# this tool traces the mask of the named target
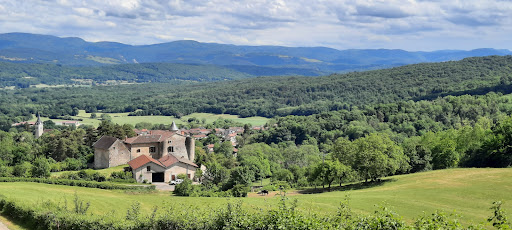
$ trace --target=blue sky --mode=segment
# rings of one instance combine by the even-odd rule
[[[80,37],[88,41],[115,41],[134,45],[159,43],[186,39],[204,42],[245,45],[323,46],[341,49],[381,48],[413,50],[421,50],[493,48],[512,49],[512,1],[465,0],[435,1],[411,0],[366,1],[352,0],[192,0],[185,1],[179,0],[37,0],[0,0],[0,33],[15,32],[24,32],[54,35],[62,37]]]

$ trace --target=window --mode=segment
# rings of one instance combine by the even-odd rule
[[[173,146],[169,146],[168,148],[168,152],[174,152],[174,147]]]
[[[147,170],[148,172],[151,171],[151,166],[147,166]]]
[[[156,152],[156,147],[152,146],[149,148],[150,153],[152,153]]]
[[[139,153],[142,151],[139,149],[137,149],[136,152]]]
[[[171,144],[173,142],[170,140],[169,139],[168,144]]]

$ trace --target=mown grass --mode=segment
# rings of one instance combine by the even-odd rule
[[[268,118],[260,117],[256,117],[240,118],[236,115],[222,114],[198,113],[194,113],[183,117],[179,119],[171,116],[128,116],[129,113],[108,113],[111,117],[113,122],[119,124],[130,124],[134,126],[138,123],[143,122],[154,124],[171,124],[173,120],[178,124],[182,124],[187,123],[188,119],[194,117],[200,121],[204,118],[206,124],[211,123],[218,119],[229,119],[245,124],[250,124],[254,126],[260,126],[265,124],[268,120]],[[77,119],[82,119],[81,124],[88,125],[92,125],[96,127],[101,123],[100,118],[102,114],[101,112],[96,113],[98,118],[90,119],[91,114],[87,113],[83,110],[81,110],[77,116],[72,116],[72,118]],[[59,119],[51,119],[55,122],[60,121],[64,121]],[[47,117],[40,118],[44,121],[49,120]],[[35,117],[30,121],[34,121],[37,119]]]
[[[379,183],[360,185],[346,185],[340,188],[336,187],[336,191],[311,194],[302,194],[308,192],[317,192],[319,190],[289,191],[289,197],[298,200],[298,209],[306,213],[315,213],[321,215],[334,215],[340,203],[346,196],[350,197],[349,205],[355,213],[372,214],[380,204],[385,206],[403,216],[405,221],[411,222],[425,213],[430,214],[438,210],[448,213],[454,212],[460,216],[459,220],[465,224],[474,224],[483,223],[491,214],[490,208],[493,201],[501,200],[505,203],[503,207],[512,214],[512,169],[450,169],[389,177]],[[141,202],[143,210],[150,211],[154,206],[171,205],[177,205],[181,207],[205,208],[218,207],[225,204],[229,200],[242,199],[244,206],[253,210],[266,208],[277,203],[279,197],[269,196],[260,196],[248,198],[229,198],[176,197],[167,192],[137,193],[42,184],[17,182],[0,184],[0,194],[30,204],[49,199],[60,202],[66,199],[69,205],[75,191],[83,199],[91,202],[91,213],[104,214],[116,209],[115,215],[124,216],[129,205],[136,201]]]

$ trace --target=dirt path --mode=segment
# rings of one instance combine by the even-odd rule
[[[0,230],[9,230],[6,225],[4,225],[1,221],[0,223]]]
[[[270,197],[279,196],[279,191],[270,191],[268,195],[263,195],[259,194],[256,192],[252,192],[248,193],[248,197],[253,197],[266,198]],[[290,196],[299,195],[301,194],[295,191],[291,191],[286,193],[286,196]]]

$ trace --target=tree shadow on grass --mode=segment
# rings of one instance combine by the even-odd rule
[[[330,191],[327,185],[324,190],[322,187],[299,190],[297,192],[301,194],[314,194],[327,192],[340,191],[358,190],[363,189],[371,188],[381,186],[389,182],[395,181],[395,179],[383,179],[381,180],[370,182],[363,182],[355,183],[344,185],[340,187],[339,185],[335,186],[331,186],[331,187]]]
[[[11,223],[3,223],[6,225],[10,228],[10,227],[14,227],[14,229],[24,230],[35,229],[36,227],[33,223],[28,221],[17,219],[14,218],[1,212],[0,211],[0,215],[6,220],[10,222]],[[9,226],[10,224],[15,225],[13,226]]]

